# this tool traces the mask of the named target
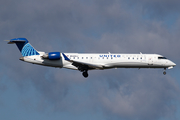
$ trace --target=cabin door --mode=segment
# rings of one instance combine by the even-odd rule
[[[149,57],[148,60],[148,65],[153,65],[153,57]]]

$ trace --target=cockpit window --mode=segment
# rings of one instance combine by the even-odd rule
[[[158,57],[158,59],[168,59],[165,57]]]

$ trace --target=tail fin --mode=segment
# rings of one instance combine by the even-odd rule
[[[38,50],[36,50],[31,46],[26,38],[13,38],[15,39],[11,39],[8,43],[9,44],[14,44],[15,43],[20,51],[23,57],[26,56],[41,55],[36,51]]]

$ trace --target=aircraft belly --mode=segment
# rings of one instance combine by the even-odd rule
[[[135,62],[130,62],[126,63],[123,63],[118,66],[122,67],[120,66],[124,67],[128,67],[126,68],[133,67],[138,67],[139,68],[140,67],[147,66],[147,63],[143,63]]]
[[[148,63],[144,62],[120,62],[116,63],[110,63],[105,65],[105,67],[109,68],[107,67],[111,68],[115,67],[120,68],[163,68],[164,66],[156,64],[150,65]]]

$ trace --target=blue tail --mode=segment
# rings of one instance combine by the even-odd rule
[[[31,46],[26,38],[13,38],[15,39],[11,39],[8,44],[11,44],[15,43],[20,51],[23,57],[26,56],[41,55]]]

